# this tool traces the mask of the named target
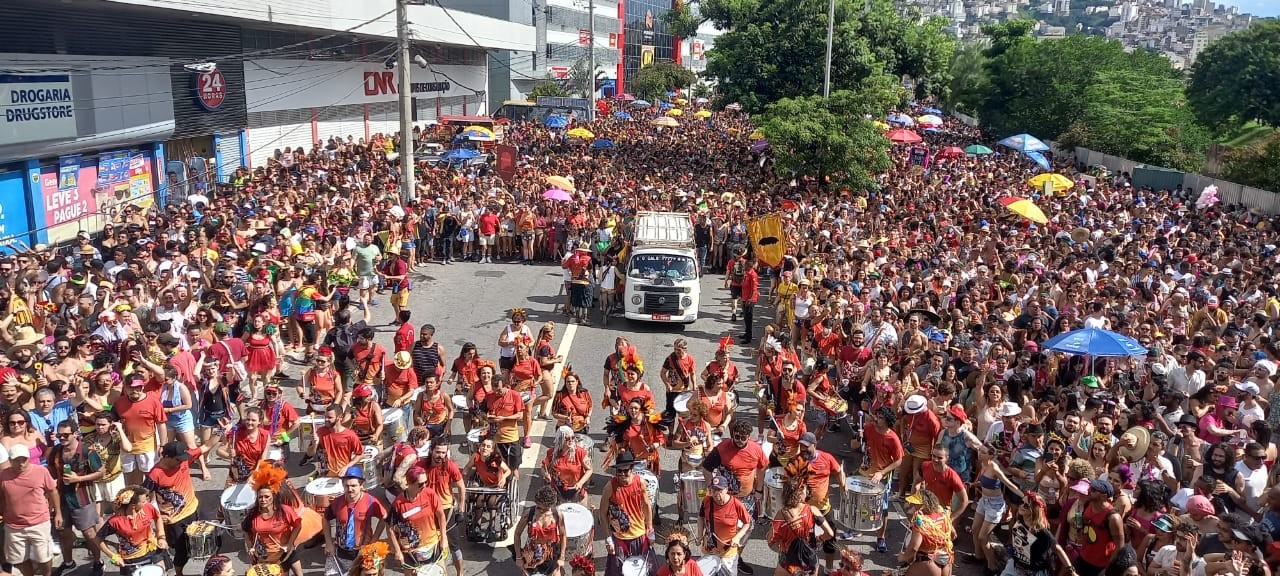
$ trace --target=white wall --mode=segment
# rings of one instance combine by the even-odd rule
[[[396,36],[395,13],[376,18],[395,7],[394,0],[223,0],[212,2],[208,0],[104,0],[110,2],[172,10],[188,13],[207,14],[253,21],[336,31],[348,30],[368,20],[374,21],[353,31],[392,39]],[[455,10],[446,11],[438,6],[409,6],[408,14],[415,40],[503,50],[532,51],[536,49],[536,36],[534,27]]]
[[[385,86],[386,73],[391,73],[381,63],[290,60],[246,60],[244,64],[247,105],[250,112],[300,109],[325,108],[338,105],[396,102],[396,93],[378,90]],[[412,68],[412,82],[421,84],[448,82],[448,91],[415,92],[415,97],[424,98],[459,96],[473,97],[476,91],[487,91],[487,68],[482,66],[432,65],[430,69]],[[391,85],[399,87],[393,72]]]

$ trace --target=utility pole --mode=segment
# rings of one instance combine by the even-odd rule
[[[411,76],[411,42],[407,8],[411,0],[396,0],[397,31],[399,46],[399,55],[397,59],[397,73],[399,77],[399,106],[401,141],[400,157],[401,185],[400,195],[402,203],[407,204],[413,200],[415,193],[414,154],[413,119]]]
[[[824,98],[829,97],[830,92],[830,88],[832,57],[835,8],[836,3],[835,0],[829,0],[828,20],[826,40],[826,50],[824,76],[823,93]]]
[[[596,100],[595,79],[596,75],[595,66],[594,43],[594,0],[588,0],[589,33],[588,54],[588,80],[589,84],[588,91],[589,104],[587,114],[588,121],[594,120],[596,111]]]

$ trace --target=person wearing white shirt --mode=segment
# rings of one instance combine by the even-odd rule
[[[1267,455],[1267,448],[1256,442],[1251,442],[1245,445],[1242,459],[1235,463],[1235,468],[1244,479],[1245,488],[1243,496],[1248,510],[1257,510],[1261,496],[1265,493],[1268,481],[1268,470],[1264,463]]]

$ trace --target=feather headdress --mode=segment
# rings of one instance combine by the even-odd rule
[[[255,491],[267,487],[273,492],[278,492],[283,482],[287,476],[287,471],[272,465],[268,462],[261,462],[252,474],[251,478]]]

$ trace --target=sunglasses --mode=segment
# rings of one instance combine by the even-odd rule
[[[25,424],[28,422],[25,420],[10,420],[7,424],[14,425],[20,425]]]
[[[56,438],[61,439],[66,439],[71,437],[73,435],[70,433],[60,433],[55,435]]]

